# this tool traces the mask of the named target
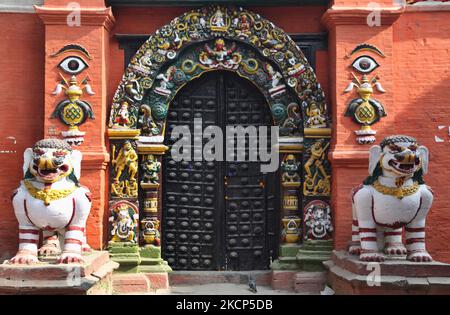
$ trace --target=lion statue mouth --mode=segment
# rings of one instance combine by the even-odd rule
[[[410,163],[403,163],[393,159],[390,159],[388,163],[394,170],[402,174],[408,175],[413,174],[416,170],[416,165],[414,162]]]
[[[39,168],[39,167],[35,165],[34,168],[36,171],[37,175],[41,178],[46,181],[53,181],[65,174],[69,171],[69,166],[65,164],[62,165],[62,166],[54,168]]]

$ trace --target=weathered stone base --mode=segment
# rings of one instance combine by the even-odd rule
[[[270,268],[273,270],[298,270],[300,267],[297,260],[296,256],[298,252],[302,245],[296,244],[284,244],[280,246],[280,253],[279,258],[272,262]]]
[[[119,273],[113,273],[113,294],[164,294],[170,292],[169,285],[168,272],[158,273],[136,273],[132,274],[128,273]]]
[[[175,271],[170,273],[169,276],[170,285],[197,285],[215,283],[224,283],[245,284],[249,284],[249,275],[255,280],[257,285],[262,286],[269,286],[271,282],[272,274],[270,270],[265,271]]]
[[[0,294],[70,294],[74,295],[99,294],[112,294],[112,274],[113,270],[118,268],[118,264],[110,260],[108,252],[102,251],[94,251],[85,256],[85,264],[56,264],[54,260],[50,260],[33,265],[12,265],[6,264],[0,265]]]
[[[271,286],[273,289],[278,290],[293,291],[302,294],[319,294],[323,289],[325,285],[326,279],[326,273],[322,271],[322,272],[291,271],[285,270],[274,270],[272,273]]]
[[[327,278],[327,284],[338,294],[432,294],[450,294],[450,264],[446,264],[438,262],[424,263],[415,263],[403,260],[404,261],[395,260],[379,263],[380,269],[380,276],[378,286],[374,273],[374,267],[377,263],[360,262],[357,256],[352,256],[343,251],[334,251],[330,261],[324,262],[324,266],[328,269]]]
[[[322,263],[330,259],[333,247],[333,243],[332,240],[309,240],[304,242],[303,246],[301,248],[298,252],[296,257],[301,270],[308,271],[323,271],[324,268]]]

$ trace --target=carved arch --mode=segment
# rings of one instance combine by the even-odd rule
[[[156,142],[162,142],[165,121],[170,103],[180,88],[189,81],[209,71],[218,70],[233,71],[254,83],[264,94],[270,107],[274,123],[280,126],[280,134],[284,137],[297,137],[303,135],[303,128],[329,128],[330,120],[324,94],[313,70],[296,44],[284,31],[259,15],[238,7],[212,6],[193,10],[182,15],[161,28],[144,43],[132,59],[114,95],[108,127],[112,129],[129,129],[134,130],[145,129],[143,133],[155,137]],[[127,112],[129,118],[121,119],[120,112]],[[151,128],[140,128],[151,119]]]

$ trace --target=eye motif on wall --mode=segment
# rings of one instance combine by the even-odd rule
[[[66,74],[70,75],[70,78],[66,78],[62,73],[59,72],[60,80],[51,95],[58,96],[64,90],[67,98],[59,102],[52,114],[51,118],[58,118],[64,124],[69,126],[69,130],[60,132],[65,141],[72,145],[80,145],[84,140],[85,131],[84,133],[77,128],[89,118],[93,120],[94,116],[91,105],[86,101],[80,99],[83,94],[84,89],[88,95],[94,95],[90,82],[90,78],[88,74],[79,82],[76,76],[85,71],[90,66],[82,57],[72,54],[60,60],[58,67]],[[75,52],[84,55],[87,59],[92,59],[86,49],[79,45],[75,44],[69,44],[60,49],[57,53],[54,54],[50,57],[55,57],[68,52]]]
[[[350,93],[355,87],[360,98],[353,99],[348,106],[345,115],[352,117],[353,121],[361,125],[361,129],[356,131],[357,139],[358,144],[370,144],[376,141],[375,137],[376,131],[369,127],[378,121],[383,117],[387,115],[383,105],[377,100],[372,98],[372,94],[374,93],[374,89],[381,93],[386,92],[379,81],[379,76],[376,75],[369,79],[368,75],[380,66],[376,60],[372,57],[367,55],[361,55],[355,59],[351,65],[351,67],[363,75],[360,79],[351,71],[352,80],[344,91],[344,93]],[[369,51],[382,57],[386,57],[379,49],[372,45],[368,44],[360,44],[352,50],[348,57],[360,51]]]
[[[89,67],[87,63],[82,59],[80,57],[74,56],[69,56],[62,60],[58,65],[63,71],[67,73],[72,75],[76,75],[80,73],[85,69]]]
[[[372,57],[365,55],[361,56],[354,60],[354,61],[351,66],[356,70],[361,73],[367,74],[370,73],[380,66],[379,65]]]

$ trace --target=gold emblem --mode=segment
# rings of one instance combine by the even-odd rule
[[[47,206],[53,201],[65,198],[66,197],[75,191],[77,187],[74,184],[72,187],[64,189],[57,190],[55,189],[39,189],[33,186],[31,182],[27,181],[24,181],[24,184],[31,196],[32,196],[37,199],[44,201],[44,204]]]
[[[373,186],[376,190],[382,194],[395,196],[396,198],[401,199],[404,197],[412,195],[416,193],[419,189],[419,185],[416,181],[411,185],[410,186],[397,188],[398,187],[390,187],[382,185],[379,181],[375,181],[373,185]]]

